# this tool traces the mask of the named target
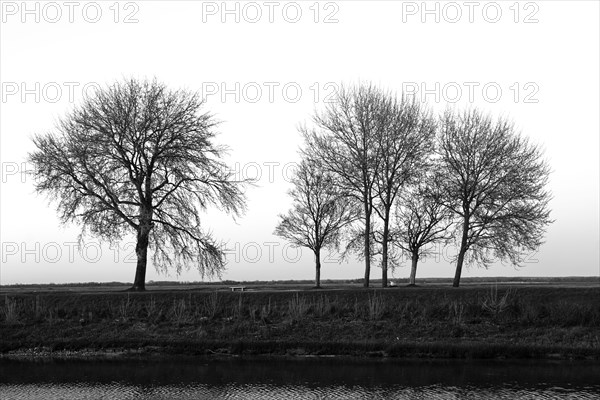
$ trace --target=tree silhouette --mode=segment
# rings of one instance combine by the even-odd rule
[[[294,200],[292,209],[286,215],[280,215],[280,221],[275,230],[275,234],[288,240],[296,246],[307,247],[313,251],[315,258],[315,287],[320,288],[321,254],[321,249],[338,247],[341,230],[347,225],[357,218],[358,212],[353,204],[345,193],[339,191],[333,176],[322,168],[318,161],[306,159],[299,164],[292,181],[294,187],[289,193]]]
[[[340,186],[363,207],[362,213],[364,232],[362,236],[365,265],[364,286],[368,288],[370,279],[372,224],[372,216],[376,191],[377,172],[381,161],[377,140],[385,126],[386,121],[379,112],[385,105],[386,99],[382,92],[373,86],[360,85],[355,87],[341,87],[336,96],[323,112],[317,112],[313,119],[316,128],[312,129],[305,127],[299,128],[304,136],[306,144],[304,151],[305,157],[319,160],[325,169],[334,175],[336,184]]]
[[[156,81],[141,81],[130,79],[99,90],[59,122],[54,132],[35,136],[33,140],[37,150],[29,155],[29,160],[35,167],[36,191],[58,201],[58,209],[62,223],[74,222],[82,225],[82,236],[89,234],[111,242],[122,240],[128,233],[135,233],[137,262],[135,278],[131,290],[144,290],[148,247],[153,251],[154,266],[158,269],[176,268],[178,274],[183,267],[197,266],[201,274],[220,274],[225,264],[224,254],[218,243],[202,229],[200,214],[210,206],[216,206],[233,215],[239,215],[244,211],[245,199],[240,182],[236,182],[221,159],[226,148],[213,143],[216,122],[211,114],[200,112],[204,102],[197,93],[184,90],[171,90]]]
[[[546,226],[552,222],[548,206],[551,196],[546,187],[550,171],[541,149],[516,132],[513,124],[505,119],[494,120],[475,109],[471,109],[460,113],[448,111],[442,116],[438,150],[442,176],[444,205],[461,219],[456,233],[459,249],[453,286],[458,287],[464,260],[469,250],[470,260],[488,266],[494,258],[509,261],[514,265],[520,265],[523,254],[535,250],[542,244]]]
[[[393,206],[400,191],[422,174],[432,150],[436,129],[436,120],[422,103],[402,95],[399,100],[390,94],[384,94],[386,100],[383,107],[379,109],[380,118],[385,120],[385,128],[378,132],[377,143],[379,150],[380,165],[377,171],[376,188],[377,197],[374,208],[381,221],[381,230],[373,236],[375,241],[381,246],[382,266],[382,287],[387,287],[390,232],[391,227]]]
[[[415,285],[416,275],[418,262],[421,257],[429,253],[428,246],[438,241],[444,241],[448,239],[448,229],[452,223],[452,214],[443,204],[441,200],[440,183],[439,176],[436,171],[432,170],[428,173],[422,175],[422,181],[401,194],[396,206],[395,223],[391,236],[393,243],[411,256],[411,270],[409,284]]]

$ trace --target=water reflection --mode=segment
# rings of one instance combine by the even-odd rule
[[[325,360],[286,361],[260,360],[197,361],[192,359],[163,361],[114,361],[92,362],[71,361],[31,362],[0,361],[0,399],[276,399],[508,399],[597,399],[600,395],[600,365],[596,363],[574,362],[424,361],[378,362]]]

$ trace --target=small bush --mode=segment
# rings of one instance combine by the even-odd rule
[[[418,307],[419,307],[417,302],[407,301],[397,309],[397,315],[400,321],[406,323],[411,323],[416,321],[419,312]]]
[[[209,319],[213,319],[218,313],[219,307],[218,297],[218,293],[219,292],[215,291],[209,295],[207,299],[205,299],[204,306],[204,310],[205,316],[209,318]]]
[[[297,292],[288,303],[288,314],[292,321],[299,321],[303,319],[307,312],[309,307],[304,297],[300,298]]]
[[[5,322],[9,324],[19,323],[19,316],[18,305],[16,299],[5,296],[4,312]]]
[[[131,303],[129,294],[127,294],[127,299],[125,300],[121,300],[117,308],[117,314],[119,318],[123,321],[128,321],[131,315]]]
[[[266,305],[262,305],[260,311],[260,318],[263,323],[269,322],[268,321],[268,320],[272,313],[271,299],[269,296],[268,304]]]
[[[457,326],[461,326],[463,323],[463,319],[465,308],[465,304],[460,300],[455,300],[449,303],[448,310],[449,318],[452,323]]]
[[[156,318],[158,309],[155,299],[151,296],[148,302],[147,301],[144,307],[145,315],[146,319],[152,319]]]
[[[187,305],[185,299],[179,299],[178,301],[176,300],[173,301],[173,305],[171,311],[171,317],[176,324],[181,324],[187,321]]]
[[[242,319],[244,306],[243,303],[243,294],[240,293],[237,303],[233,305],[232,310],[232,317],[238,319]]]
[[[248,313],[252,322],[256,322],[259,316],[259,306],[253,304],[248,306]]]
[[[368,318],[372,321],[381,319],[385,312],[386,305],[383,299],[376,291],[373,296],[369,295],[367,304]]]
[[[498,294],[498,289],[496,284],[491,289],[489,294],[485,297],[482,304],[482,308],[496,318],[500,314],[507,310],[509,306],[509,299],[512,294],[512,290],[510,289],[507,290],[501,298]]]
[[[37,320],[41,320],[44,316],[46,307],[43,300],[41,299],[39,295],[36,295],[32,303],[32,313],[35,319]]]
[[[313,311],[316,317],[324,317],[330,314],[332,309],[331,303],[328,297],[321,295],[315,300],[315,301],[313,305]]]
[[[55,307],[48,307],[44,315],[44,319],[48,324],[52,325],[55,321],[57,317],[57,312]]]
[[[528,302],[524,303],[525,302],[519,302],[517,309],[518,318],[520,322],[525,324],[532,325],[537,325],[540,321],[540,309],[538,305],[532,304]]]

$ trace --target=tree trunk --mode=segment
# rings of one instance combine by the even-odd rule
[[[367,288],[369,287],[370,275],[370,261],[371,256],[370,251],[370,239],[371,241],[370,234],[371,234],[370,217],[371,217],[369,208],[367,204],[365,204],[365,238],[364,243],[365,249],[364,254],[365,252],[365,269],[364,282],[363,286]]]
[[[137,235],[136,253],[137,257],[137,261],[136,272],[133,285],[129,290],[134,291],[145,291],[145,283],[147,260],[147,253],[149,242],[150,224],[140,224]]]
[[[465,254],[467,250],[467,243],[469,226],[468,215],[466,215],[463,225],[463,230],[461,242],[461,246],[459,252],[454,280],[453,283],[453,287],[459,287],[463,263]]]
[[[458,256],[457,265],[454,279],[453,283],[453,287],[459,287],[460,280],[461,276],[462,268],[464,260],[465,251],[461,249]]]
[[[386,215],[384,220],[382,244],[382,287],[385,288],[388,286],[388,247],[389,225],[389,212],[390,211],[386,210]]]
[[[316,288],[320,288],[321,287],[320,280],[321,267],[320,256],[320,250],[316,250],[318,251],[315,251],[315,255],[316,261],[315,259],[316,267],[315,284]]]
[[[416,251],[412,253],[412,258],[411,269],[410,280],[409,284],[411,285],[415,285],[416,277],[417,265],[419,257],[418,252],[416,252]]]

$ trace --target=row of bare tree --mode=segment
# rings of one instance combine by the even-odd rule
[[[548,203],[551,197],[546,188],[549,168],[539,147],[531,144],[516,132],[513,124],[505,119],[496,120],[474,108],[460,112],[448,110],[439,118],[435,117],[426,105],[403,95],[399,97],[371,85],[360,85],[342,88],[325,110],[316,113],[311,127],[301,126],[305,144],[301,151],[302,161],[297,171],[290,194],[294,201],[292,209],[282,217],[275,233],[297,245],[308,247],[314,252],[316,263],[316,287],[320,286],[321,252],[326,248],[339,249],[344,242],[343,254],[356,253],[365,261],[364,287],[368,287],[373,259],[381,258],[382,286],[387,287],[390,262],[397,262],[400,251],[409,254],[412,262],[410,284],[414,285],[418,261],[435,242],[456,242],[458,249],[454,286],[459,286],[463,265],[467,260],[487,267],[494,259],[507,260],[518,266],[524,254],[540,247],[546,225],[550,223]]]
[[[493,257],[518,262],[520,253],[539,247],[545,227],[550,221],[548,208],[549,194],[545,188],[549,172],[540,149],[519,136],[506,120],[493,121],[474,109],[460,114],[448,112],[438,121],[424,105],[403,97],[399,99],[373,86],[361,85],[341,90],[333,103],[314,118],[314,128],[301,128],[306,142],[294,183],[292,212],[282,218],[276,232],[294,243],[311,248],[316,255],[317,285],[320,278],[320,250],[345,243],[346,251],[357,251],[365,259],[365,286],[369,285],[371,261],[381,254],[384,287],[393,249],[401,248],[413,255],[413,279],[418,259],[432,241],[454,238],[460,243],[455,286],[459,284],[461,269],[467,253],[486,264]],[[60,221],[80,223],[83,236],[89,234],[113,244],[134,233],[136,240],[137,267],[132,290],[144,290],[149,248],[157,269],[198,268],[201,274],[220,275],[225,265],[223,247],[202,227],[201,214],[213,205],[235,216],[244,213],[246,202],[243,186],[249,182],[236,180],[221,158],[227,149],[214,143],[216,121],[210,113],[203,112],[204,100],[197,92],[170,89],[160,82],[129,79],[96,91],[61,119],[53,131],[33,137],[36,150],[29,154],[36,190],[57,201]]]

